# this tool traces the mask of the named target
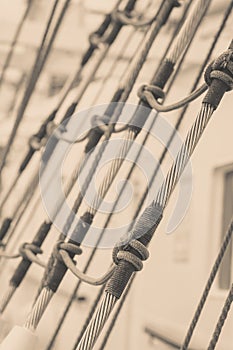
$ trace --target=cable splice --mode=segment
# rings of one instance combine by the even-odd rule
[[[206,102],[205,97],[201,109],[193,125],[188,133],[184,142],[160,189],[155,199],[149,207],[145,209],[142,215],[140,216],[135,225],[133,237],[143,235],[138,240],[146,246],[149,244],[162,218],[163,212],[173,191],[181,176],[185,167],[201,137],[215,109],[216,100],[220,102],[219,96],[222,97],[229,87],[226,84],[222,85],[222,81],[216,79],[211,83],[215,86],[211,91],[211,99],[207,99],[209,102],[213,101],[213,105]],[[94,317],[91,321],[76,350],[87,350],[92,349],[112,310],[117,300],[121,296],[131,277],[135,269],[133,265],[122,259],[117,266],[112,276],[107,284],[104,298]],[[145,222],[144,217],[147,219],[147,212],[148,208],[158,207],[160,213],[156,222],[149,224],[153,218],[149,217],[148,219],[148,223]],[[213,93],[217,97],[214,100]],[[229,49],[232,49],[232,42]],[[90,340],[90,334],[92,335]]]
[[[230,227],[225,237],[220,250],[219,254],[211,271],[210,277],[207,283],[200,301],[198,305],[197,309],[187,332],[183,345],[182,350],[187,350],[188,346],[202,310],[212,284],[214,280],[225,251],[226,247],[227,247],[232,235],[232,227]],[[210,48],[206,56],[192,88],[190,92],[195,91],[200,81],[202,75],[210,59],[215,47],[218,40],[226,24],[231,12],[233,5],[233,0],[232,0],[225,12],[222,22],[214,37],[213,41],[210,46]],[[116,310],[107,330],[103,341],[99,349],[100,350],[104,349],[123,306],[132,284],[133,280],[137,275],[134,274],[127,286],[126,290],[120,300]],[[180,126],[184,116],[187,110],[188,104],[183,109],[175,125],[175,129],[178,130]],[[167,152],[167,150],[174,137],[174,133],[172,133],[166,147],[162,153],[159,162],[160,165],[163,161]],[[143,195],[141,202],[135,213],[133,219],[135,220],[139,214],[144,203],[147,195],[147,189]],[[148,186],[149,188],[152,184],[156,176],[158,171],[158,167],[156,167]],[[79,341],[77,341],[76,346],[78,345]],[[179,64],[180,65],[182,61],[180,61]]]
[[[148,258],[148,253],[146,247],[150,240],[154,231],[158,226],[162,218],[163,208],[159,205],[151,205],[146,208],[142,215],[136,223],[135,227],[133,229],[129,234],[126,240],[130,240],[129,244],[119,248],[115,248],[113,252],[113,259],[117,264],[113,275],[109,281],[106,286],[105,292],[115,296],[118,300],[120,298],[133,272],[138,271],[142,269],[142,264],[141,260],[144,260]],[[130,257],[126,256],[125,252],[130,253]],[[139,240],[137,244],[135,240]],[[144,248],[141,248],[143,244]],[[136,244],[138,245],[136,249]]]
[[[124,101],[126,100],[131,90],[131,88],[136,79],[136,78],[140,71],[140,69],[149,50],[154,40],[154,39],[158,32],[164,20],[164,16],[171,12],[171,10],[176,6],[177,2],[173,0],[168,0],[164,6],[161,6],[160,13],[160,19],[156,18],[156,23],[153,24],[152,28],[148,31],[146,39],[143,46],[143,51],[141,48],[140,54],[132,65],[132,68],[127,77],[127,85],[124,89],[121,99]],[[52,287],[55,292],[58,287],[53,282],[52,278],[51,271],[56,275],[56,281],[58,272],[60,276],[59,278],[61,282],[67,268],[64,265],[63,267],[59,266],[55,272],[54,267],[59,262],[54,262],[54,259],[51,259],[51,263],[52,269],[48,266],[47,273],[48,271],[50,276],[49,279],[50,279],[49,283],[52,282]],[[47,279],[45,274],[45,278],[43,284],[44,289],[48,288]],[[37,310],[32,310],[32,317],[35,312]],[[92,213],[88,213],[89,215],[93,215]],[[83,236],[82,231],[81,236]],[[48,305],[46,304],[45,308]],[[72,242],[72,235],[71,240]],[[80,235],[79,238],[80,239]]]

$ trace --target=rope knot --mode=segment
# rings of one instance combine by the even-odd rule
[[[149,252],[145,245],[140,242],[140,241],[136,240],[132,240],[132,241],[122,248],[119,248],[118,246],[113,249],[113,260],[116,265],[118,265],[120,261],[120,260],[124,260],[132,264],[136,272],[142,270],[143,266],[142,260],[143,261],[147,260],[149,256]]]
[[[212,82],[213,79],[217,79],[223,82],[227,87],[227,91],[229,91],[233,89],[233,51],[232,49],[228,49],[211,63],[207,68],[204,75],[205,80],[208,86],[210,86]]]
[[[70,255],[76,256],[74,255],[81,255],[82,253],[82,249],[78,246],[72,243],[60,241],[58,241],[55,245],[54,247],[53,254],[56,259],[64,263],[64,261],[61,251],[64,251]],[[73,262],[73,259],[72,260]]]
[[[149,93],[150,94],[152,94],[154,99],[159,99],[159,98],[163,100],[165,98],[165,94],[164,92],[159,86],[147,84],[144,84],[139,87],[138,92],[137,94],[139,98],[150,105],[149,99],[150,99]]]
[[[43,267],[46,265],[35,255],[40,254],[44,253],[43,252],[41,248],[34,244],[25,242],[19,248],[19,253],[25,261],[26,260],[27,260],[31,262],[34,262],[39,265]]]

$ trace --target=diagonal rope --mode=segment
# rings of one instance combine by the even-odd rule
[[[0,76],[0,89],[2,86],[2,84],[5,78],[5,75],[7,70],[9,66],[14,53],[15,48],[17,44],[19,36],[20,36],[23,26],[26,20],[28,15],[33,1],[31,0],[29,0],[26,5],[25,10],[22,17],[19,22],[15,31],[15,33],[12,41],[10,45],[10,49],[9,50],[6,58],[3,64],[3,65]]]
[[[0,177],[4,167],[9,153],[12,145],[14,141],[20,124],[24,116],[25,111],[29,102],[41,72],[46,62],[62,22],[70,2],[70,0],[66,0],[62,8],[49,40],[47,44],[45,50],[44,48],[45,44],[50,28],[52,21],[54,17],[57,6],[60,0],[55,0],[43,37],[32,68],[25,92],[19,107],[14,124],[12,129],[7,143],[4,150],[0,165]]]
[[[216,277],[218,271],[224,256],[227,248],[230,242],[231,242],[233,229],[233,222],[231,222],[231,224],[225,236],[221,246],[220,250],[213,266],[205,287],[193,317],[185,337],[181,350],[187,350],[193,335],[193,334],[206,302],[211,288]]]
[[[207,350],[213,350],[215,349],[222,331],[224,325],[227,319],[229,311],[230,311],[231,305],[233,301],[233,284],[232,284],[222,310],[221,314],[219,318],[215,329],[211,340]]]
[[[225,13],[221,24],[215,36],[205,59],[195,81],[191,91],[194,91],[198,85],[203,73],[205,67],[210,60],[215,47],[230,15],[232,10],[233,4],[232,0]],[[118,318],[127,296],[129,292],[130,287],[132,284],[132,279],[136,276],[134,275],[131,279],[129,283],[125,292],[120,300],[116,310],[112,319],[108,327],[103,340],[99,349],[99,350],[103,350],[105,347],[113,329]],[[197,322],[199,318],[202,309],[202,305],[204,301],[204,295],[208,293],[207,289],[207,285],[211,284],[211,280],[206,286],[206,291],[203,295],[203,301],[200,301],[199,305],[198,310],[191,323],[184,342],[184,350],[187,349]],[[148,192],[147,188],[142,198],[139,206],[135,213],[133,219],[135,220],[139,214],[141,210]],[[178,130],[180,126],[184,116],[188,108],[186,105],[176,123],[175,130]],[[159,163],[160,165],[164,159],[170,144],[173,139],[175,134],[172,134],[165,149],[160,158]],[[224,246],[228,241],[231,235],[232,234],[228,232],[226,236],[222,245],[222,249],[224,250]],[[152,184],[158,172],[158,167],[153,174],[148,187]],[[216,261],[217,266],[220,259],[221,253],[220,251],[219,256]],[[214,266],[212,271],[215,270]],[[78,344],[76,342],[76,347]],[[214,272],[211,273],[214,275]]]
[[[122,94],[121,99],[126,99],[130,93],[133,85],[142,66],[156,35],[157,35],[161,26],[164,22],[164,20],[171,11],[171,9],[175,6],[174,1],[169,0],[165,2],[161,12],[162,12],[161,18],[158,21],[158,15],[156,18],[156,22],[152,24],[145,37],[145,41],[140,51],[133,62],[132,67],[129,71],[126,81],[125,88]],[[42,286],[46,287],[50,287],[55,293],[67,269],[63,263],[52,256],[50,259],[50,262],[48,266],[48,271],[53,273],[48,273]],[[48,304],[46,299],[44,306],[36,302],[26,322],[27,326],[33,327],[34,313],[37,313],[37,307],[43,308],[44,307],[46,308]],[[55,282],[53,275],[54,271],[56,271],[56,277],[57,275]],[[43,294],[43,290],[40,292]]]
[[[10,292],[7,290],[6,295],[11,297],[3,297],[3,301],[0,308],[1,312],[3,312],[11,299],[14,293],[21,283],[27,272],[31,264],[22,260],[18,267],[16,271],[11,278],[9,288]],[[43,222],[36,236],[40,236],[39,245],[41,245],[45,239],[52,225],[52,220]],[[70,181],[67,187],[66,191],[69,195],[73,187],[76,182],[79,164],[74,171]],[[61,197],[60,203],[56,203],[54,210],[54,217],[57,216],[63,204]],[[115,62],[113,64],[115,70],[120,56],[118,55]],[[93,105],[95,102],[98,98],[99,94],[98,92],[93,101]],[[22,199],[17,207],[16,212],[22,205]],[[31,189],[37,188],[34,184],[28,187]],[[103,83],[108,79],[108,76],[105,76]],[[132,39],[134,32],[132,32],[129,38]],[[35,178],[37,181],[37,174],[35,174]],[[1,239],[4,233],[6,233],[2,231]],[[129,43],[129,39],[124,46]],[[8,222],[12,219],[7,218]],[[25,195],[21,198],[25,199]],[[27,200],[26,206],[29,204]],[[18,276],[18,275],[20,275],[20,281]],[[14,291],[11,290],[14,289]],[[38,240],[37,243],[38,245]]]
[[[145,246],[148,246],[163,216],[163,212],[172,193],[181,175],[200,139],[214,111],[220,102],[225,92],[233,86],[228,83],[223,82],[221,78],[218,80],[213,80],[209,89],[204,99],[199,113],[193,125],[188,133],[182,146],[161,187],[160,188],[155,200],[147,207],[139,218],[130,235],[131,239],[135,239]],[[104,297],[77,348],[77,350],[87,350],[92,349],[117,301],[121,296],[134,271],[139,269],[128,259],[127,254],[130,250],[120,250],[117,248],[116,253],[120,251],[122,252],[120,260],[114,260],[117,264],[113,275],[107,284]],[[222,64],[226,59],[227,55],[232,56],[228,53],[221,55]],[[232,40],[229,50],[232,54],[233,44]],[[141,252],[138,256],[134,255],[137,259],[142,258]],[[108,310],[104,314],[100,310]],[[220,62],[220,59],[215,62]],[[111,305],[109,302],[111,299]]]

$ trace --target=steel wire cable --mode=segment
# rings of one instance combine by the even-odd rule
[[[124,90],[122,94],[121,100],[127,98],[135,81],[138,74],[147,54],[148,54],[150,48],[160,28],[163,23],[165,17],[171,12],[171,8],[175,5],[173,1],[167,1],[162,8],[162,15],[159,21],[157,15],[156,20],[151,26],[147,33],[145,43],[142,47],[139,55],[134,60],[132,66],[134,68],[129,70],[129,74],[126,79],[127,83]],[[47,288],[43,288],[41,292],[42,296],[37,303],[35,302],[34,306],[26,321],[25,326],[29,328],[36,328],[37,324],[33,323],[39,319],[34,317],[34,314],[38,314],[37,308],[45,309],[39,312],[42,315],[46,308],[50,299],[51,299],[52,295],[50,292],[49,294]],[[63,278],[63,273],[67,270],[64,270],[64,264],[61,273],[61,278]],[[40,300],[44,300],[44,308],[42,304],[41,304]],[[55,264],[59,263],[55,261]]]
[[[0,164],[0,177],[4,167],[9,153],[16,136],[19,127],[23,119],[26,109],[31,97],[36,84],[45,64],[50,53],[54,42],[63,20],[71,0],[66,0],[63,5],[56,23],[53,29],[53,31],[45,48],[45,45],[52,21],[54,17],[56,10],[58,4],[60,0],[55,0],[42,40],[41,44],[39,49],[27,84],[26,89],[19,107],[13,127],[3,153]]]
[[[212,279],[210,278],[209,282],[208,282],[196,312],[190,325],[189,330],[187,333],[186,339],[184,342],[185,346],[184,349],[186,349],[190,341],[193,331],[195,327],[208,294],[210,287],[213,282],[215,275],[221,260],[223,256],[223,251],[228,244],[230,240],[231,236],[231,232],[229,231],[224,240],[219,255],[213,268]],[[227,8],[220,26],[214,37],[214,39],[210,47],[195,81],[191,91],[194,91],[198,85],[204,70],[207,64],[210,60],[212,54],[218,40],[222,32],[231,13],[233,5],[233,0]],[[103,350],[105,347],[115,324],[122,308],[126,298],[135,275],[131,279],[127,287],[127,288],[119,302],[118,306],[110,323],[108,326],[106,333],[102,342],[98,350]],[[140,204],[135,213],[133,219],[136,219],[140,212],[148,192],[146,189],[142,198]],[[160,164],[163,162],[169,146],[173,139],[175,134],[173,133],[170,138],[166,147],[160,158],[159,163]],[[176,123],[175,130],[178,130],[180,126],[184,116],[187,110],[188,106],[186,105]],[[157,166],[154,172],[149,183],[148,188],[152,185],[152,183],[156,177],[158,170]],[[109,222],[110,222],[112,214],[110,214],[104,226],[106,228]],[[91,314],[88,319],[92,318],[94,311],[94,307]],[[77,346],[80,340],[79,336],[75,345]],[[132,230],[132,224],[130,228]]]
[[[94,48],[91,42],[89,47],[82,56],[78,69],[71,73],[66,82],[64,86],[60,92],[57,98],[58,101],[55,107],[43,124],[45,125],[54,119],[57,113],[64,102],[70,91],[74,88],[75,82],[79,80],[83,69],[90,59],[95,51],[95,50],[99,48],[95,46]],[[1,210],[9,197],[18,181],[18,180],[22,173],[26,168],[36,150],[36,149],[30,146],[29,149],[25,157],[20,165],[16,176],[1,202],[0,206],[0,210]],[[93,33],[100,36],[103,35],[110,23],[109,19],[109,15],[106,15],[104,20],[100,27]],[[38,132],[35,136],[40,139],[46,135],[42,135],[47,131],[42,127],[43,130]],[[118,0],[113,10],[114,12],[122,1],[122,0]]]
[[[6,293],[6,296],[4,296],[2,301],[0,305],[0,312],[2,313],[5,309],[15,292],[17,287],[13,285],[10,285],[9,288]],[[76,181],[78,172],[80,171],[80,166],[78,163],[78,165],[74,171],[68,186],[67,187],[66,192],[68,195],[71,191]],[[25,194],[20,201],[20,202],[14,215],[15,216],[19,209],[20,211],[20,208],[22,213],[24,213],[24,209],[28,206],[29,201],[24,202],[26,198],[26,194]],[[57,202],[54,210],[53,219],[57,216],[63,204],[62,199],[61,200],[58,204]],[[114,61],[109,70],[109,72],[113,72],[117,67],[117,64],[120,59],[121,55],[122,54],[119,54]],[[134,31],[130,33],[130,34],[123,46],[124,47],[129,44],[129,42],[132,38],[135,33]],[[101,92],[101,88],[100,88],[93,100],[92,104],[96,105],[95,104]],[[50,228],[51,224],[52,226],[52,222],[53,221],[49,220],[44,222],[42,225],[45,225]],[[109,79],[109,75],[107,74],[101,83],[101,86],[103,86],[105,82]],[[34,183],[28,187],[33,190],[36,188],[36,183]],[[22,217],[20,214],[14,227],[13,232],[19,221]],[[37,181],[38,176],[37,175],[37,171],[35,175],[33,178]],[[127,67],[124,69],[127,70]],[[9,242],[9,238],[8,236],[8,240]],[[33,212],[35,209],[34,207]],[[39,204],[39,202],[36,203]],[[21,208],[22,206],[23,205],[22,209]],[[124,76],[124,71],[123,74]],[[89,113],[90,115],[90,110]],[[49,180],[48,183],[50,182]]]
[[[103,45],[103,49],[98,53],[99,57],[96,57],[96,62],[93,67],[91,71],[89,71],[88,75],[85,79],[81,87],[81,90],[79,89],[78,97],[76,98],[76,102],[71,105],[72,109],[73,112],[73,107],[75,103],[75,108],[82,97],[85,91],[89,84],[93,79],[103,59],[105,58],[108,51],[110,47],[110,45],[116,38],[117,33],[118,33],[121,28],[122,27],[117,24],[116,23],[117,27],[114,29],[113,27],[112,33],[115,35],[111,38],[111,42],[105,44],[107,45]],[[0,234],[0,238],[1,240],[6,233],[6,229],[5,228],[9,229],[9,226],[12,220],[12,218],[6,218],[3,223],[2,228]],[[0,206],[1,210],[4,204],[9,197],[8,197],[11,192],[18,181],[18,177],[17,175],[15,179],[13,182],[11,187],[5,196]],[[134,6],[135,0],[129,0],[127,6],[126,4],[126,9],[130,9],[130,7]],[[63,119],[64,121],[68,116],[70,109],[69,107]],[[114,9],[118,6],[121,1],[122,0],[118,1]],[[35,174],[34,177],[37,177],[37,174]],[[85,58],[85,63],[87,60],[87,58]],[[18,206],[16,203],[16,208],[18,208]],[[28,161],[28,157],[26,156],[27,161]],[[85,165],[83,162],[83,166]],[[85,53],[84,58],[86,55]],[[30,151],[29,154],[30,156]],[[21,169],[21,165],[20,168]]]
[[[214,111],[217,107],[226,91],[232,88],[232,85],[221,80],[222,76],[213,80],[207,93],[204,99],[199,113],[194,123],[188,133],[182,146],[181,147],[173,164],[168,172],[166,177],[160,188],[155,200],[144,211],[138,220],[130,236],[133,237],[145,247],[149,244],[163,216],[163,212],[172,193],[179,179],[206,127]],[[77,350],[85,349],[86,350],[92,349],[117,301],[122,294],[134,271],[139,270],[134,263],[129,260],[129,255],[126,250],[124,256],[122,250],[122,258],[119,260],[114,273],[107,284],[103,299],[78,346]],[[226,61],[227,52],[221,56],[222,63]],[[233,40],[229,48],[231,53],[233,49]],[[139,253],[138,259],[142,258],[144,260],[142,253]],[[229,74],[229,81],[231,79]]]

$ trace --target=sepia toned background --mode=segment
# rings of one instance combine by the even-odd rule
[[[183,178],[192,189],[190,204],[182,222],[168,235],[168,226],[178,195],[178,190],[173,194],[158,232],[150,247],[150,257],[137,277],[106,347],[111,350],[120,349],[174,349],[169,345],[158,339],[157,335],[181,344],[210,271],[233,211],[233,182],[232,93],[227,93],[215,114],[192,158],[192,176]],[[28,139],[52,110],[68,77],[76,71],[82,54],[88,46],[88,35],[96,29],[103,19],[103,15],[111,11],[115,4],[114,0],[72,0],[26,111],[1,179],[1,194],[5,193],[15,175],[16,169],[27,148]],[[18,40],[10,63],[0,87],[0,155],[7,142],[34,60],[53,2],[42,0],[34,0]],[[124,27],[79,103],[77,111],[82,111],[96,105],[109,103],[122,78],[127,72],[128,65],[134,56],[143,37],[144,30]],[[230,1],[226,0],[214,0],[198,30],[186,57],[167,97],[167,103],[175,101],[188,94]],[[194,336],[192,349],[206,349],[232,281],[233,269],[232,248],[231,244]],[[43,273],[41,267],[33,266],[1,319],[0,340],[16,324],[22,325],[31,305]],[[90,307],[99,289],[83,284],[57,338],[54,349],[72,349]],[[137,90],[142,83],[150,81],[152,73],[159,63],[181,14],[182,8],[177,8],[168,23],[157,37],[127,102],[137,105]],[[45,349],[68,300],[69,296],[77,281],[69,272],[38,327],[39,342],[38,349]],[[0,70],[3,65],[18,24],[28,2],[21,0],[0,0]],[[39,186],[37,192],[25,214],[9,247],[9,251],[14,252],[21,242],[29,241],[47,215],[40,197]],[[148,181],[152,166],[148,160],[144,158],[146,177],[138,167],[130,181],[134,194],[127,208],[112,220],[115,227],[133,216]],[[16,201],[29,182],[30,176],[38,167],[41,154],[37,153],[29,170],[20,180],[13,194],[1,214],[1,219],[12,213]],[[88,274],[94,276],[104,274],[111,261],[111,249],[99,249]],[[218,346],[222,350],[231,350],[233,342],[233,316],[231,312],[225,325]],[[216,47],[212,59],[225,50],[232,39],[233,17],[232,13]],[[196,116],[202,102],[200,98],[191,104],[180,130],[182,140]],[[0,277],[0,296],[2,295],[17,262],[3,260],[1,264]],[[68,157],[64,172],[64,179],[68,177],[83,147],[77,144]],[[59,234],[58,229],[54,228],[43,246],[43,261],[47,259]],[[164,146],[151,136],[147,146],[157,161]],[[76,94],[76,87],[69,95],[59,113],[60,119]],[[178,111],[162,115],[173,126],[179,115]],[[116,180],[116,186],[125,176],[130,165],[127,161]],[[147,1],[138,0],[137,12],[144,11],[149,18],[153,14],[145,12]],[[163,175],[169,168],[173,157],[167,156],[162,167]],[[84,254],[78,258],[81,269],[91,249],[86,247]],[[154,1],[153,6],[155,13],[162,1]],[[113,201],[117,191],[115,187],[109,198]],[[83,70],[83,77],[91,68],[91,63]],[[75,190],[69,198],[70,206],[75,197]],[[101,181],[101,174],[96,181]],[[100,214],[99,225],[102,219]]]

